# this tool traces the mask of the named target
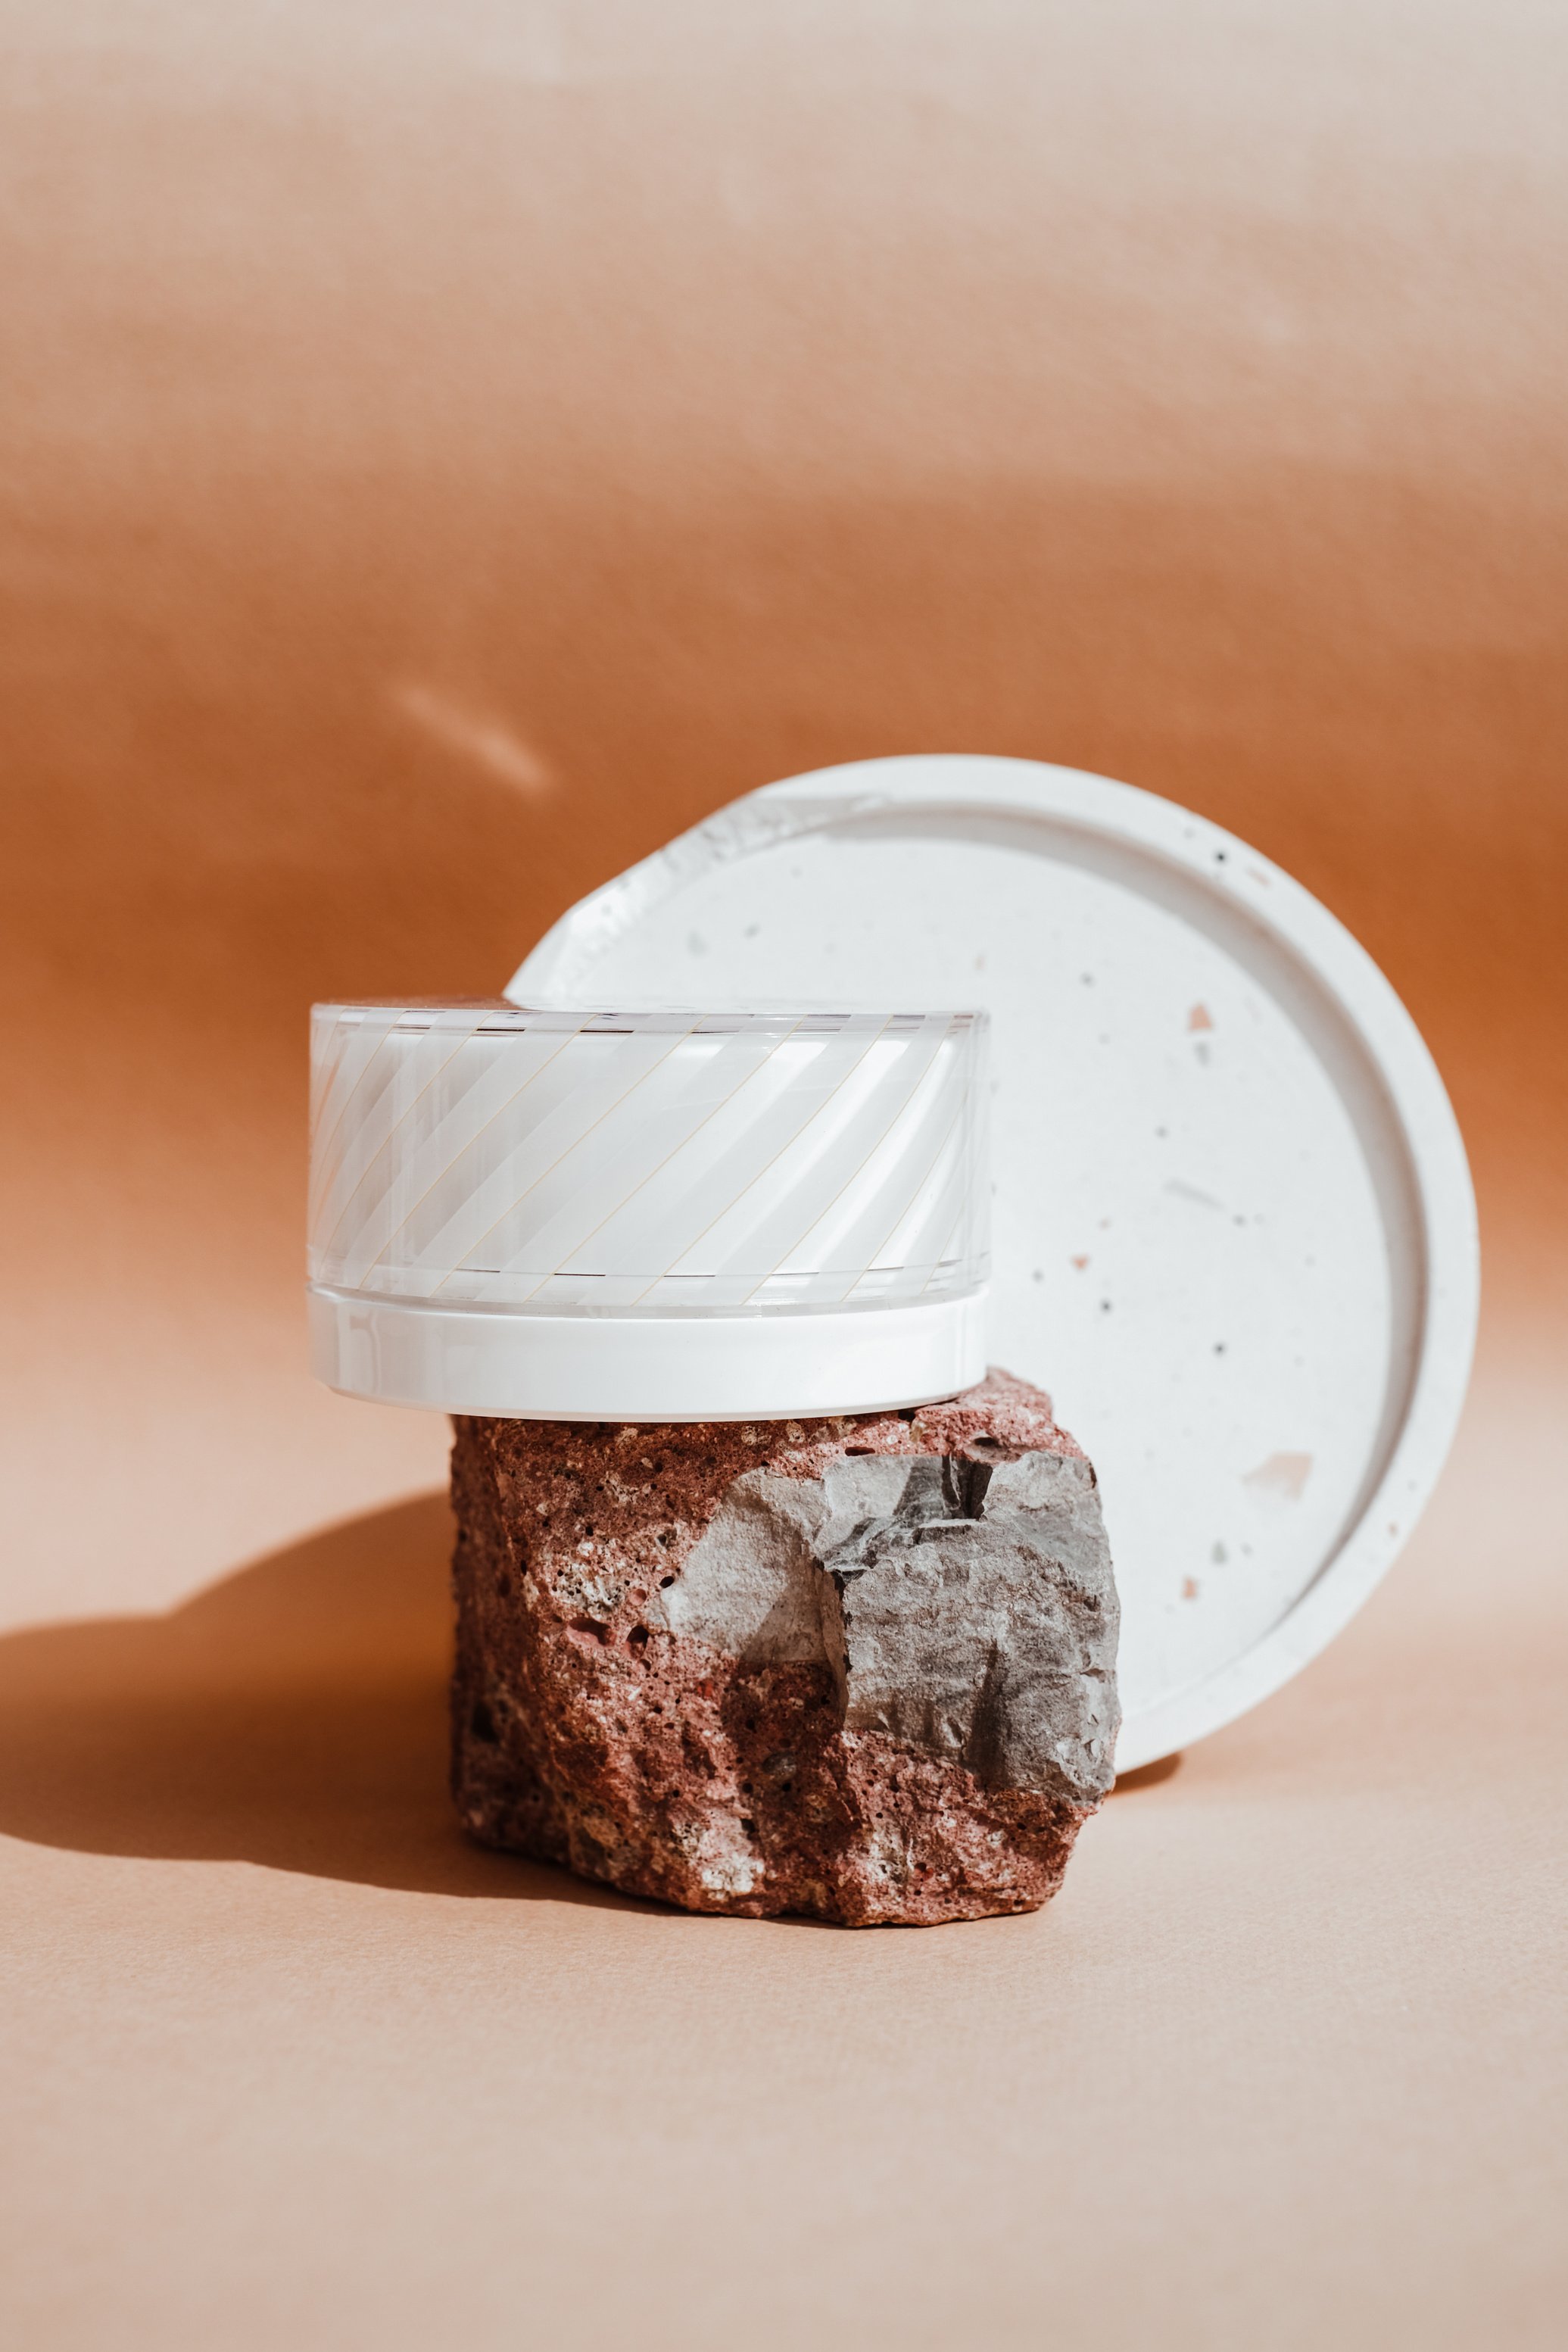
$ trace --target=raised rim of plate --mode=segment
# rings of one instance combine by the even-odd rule
[[[1173,1752],[1225,1726],[1280,1688],[1324,1648],[1363,1604],[1399,1552],[1430,1496],[1449,1450],[1466,1393],[1479,1311],[1479,1258],[1474,1192],[1458,1127],[1434,1061],[1404,1003],[1364,949],[1318,899],[1251,845],[1174,802],[1089,772],[988,754],[915,754],[850,763],[785,779],[734,802],[570,908],[535,947],[507,986],[507,997],[592,1003],[598,962],[653,907],[700,874],[800,836],[901,812],[1044,818],[1092,844],[1096,838],[1210,893],[1288,954],[1358,1045],[1375,1076],[1404,1148],[1406,1189],[1416,1213],[1416,1331],[1401,1414],[1377,1479],[1305,1591],[1270,1631],[1226,1664],[1124,1723],[1117,1759],[1124,1772]]]

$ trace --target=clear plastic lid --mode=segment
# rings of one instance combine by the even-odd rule
[[[763,1316],[925,1306],[977,1293],[988,1279],[986,1014],[977,1012],[586,1012],[494,1003],[331,1003],[313,1009],[309,1277],[315,1286],[381,1300],[572,1317]]]

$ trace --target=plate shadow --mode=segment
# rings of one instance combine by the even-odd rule
[[[1182,1750],[1117,1775],[1110,1792],[1111,1796],[1124,1796],[1162,1783],[1175,1775],[1181,1767],[1184,1759]]]

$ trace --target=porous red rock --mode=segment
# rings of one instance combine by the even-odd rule
[[[453,1456],[458,1641],[453,1696],[453,1790],[465,1825],[484,1843],[548,1859],[622,1889],[708,1913],[810,1915],[848,1925],[925,1924],[1036,1908],[1058,1888],[1078,1832],[1113,1777],[1117,1607],[1092,1470],[1038,1390],[995,1371],[977,1390],[917,1411],[807,1422],[646,1427],[459,1418]]]

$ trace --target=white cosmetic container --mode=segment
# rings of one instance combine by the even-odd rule
[[[313,1011],[309,1302],[316,1371],[334,1389],[383,1402],[495,1416],[628,1422],[771,1419],[898,1408],[952,1394],[985,1376],[988,1273],[987,1015],[977,1012],[572,1010],[497,1003],[329,1003]]]

